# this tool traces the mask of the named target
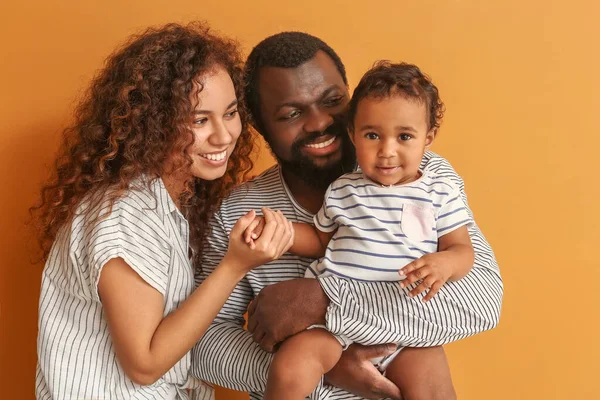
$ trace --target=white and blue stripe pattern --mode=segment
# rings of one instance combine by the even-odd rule
[[[471,220],[457,188],[448,179],[424,174],[416,181],[403,185],[384,187],[368,179],[360,171],[342,176],[330,185],[326,193],[323,206],[314,218],[315,227],[324,232],[336,231],[327,247],[325,256],[311,264],[307,270],[306,277],[335,275],[344,278],[365,281],[397,281],[401,278],[397,271],[410,262],[438,250],[438,238],[462,226],[470,224]],[[418,231],[414,232],[415,228],[422,228],[425,232]]]
[[[475,263],[471,272],[460,281],[447,283],[433,299],[424,304],[419,297],[409,298],[396,282],[365,282],[343,279],[333,276],[319,278],[321,285],[331,301],[327,315],[327,328],[334,334],[347,337],[355,342],[367,344],[388,343],[424,347],[446,344],[493,328],[498,324],[503,293],[503,286],[495,256],[477,225],[473,224],[469,230],[475,253]],[[252,392],[250,398],[259,399],[266,386],[267,374],[272,355],[263,351],[253,342],[251,334],[243,329],[245,312],[250,301],[264,286],[290,279],[303,277],[312,260],[287,253],[279,259],[253,270],[239,283],[214,322],[193,350],[192,374],[204,380],[233,389]],[[259,210],[263,206],[281,210],[289,221],[311,223],[313,216],[295,201],[282,178],[279,167],[275,166],[253,180],[236,189],[224,202],[212,221],[212,232],[206,242],[201,274],[197,276],[198,281],[203,280],[220,262],[228,248],[228,235],[236,221],[250,209]],[[463,182],[446,160],[431,152],[426,152],[421,167],[425,173],[450,180],[458,188],[463,202],[467,205]],[[328,397],[335,400],[360,398],[339,389],[334,389]],[[326,398],[327,388],[319,388],[313,398]]]
[[[106,203],[92,210],[87,202],[83,202],[72,222],[60,229],[43,271],[39,310],[38,357],[36,376],[36,398],[40,400],[59,399],[187,399],[186,385],[198,386],[202,384],[196,380],[188,380],[191,357],[189,352],[153,385],[139,386],[129,379],[118,362],[105,318],[97,287],[102,269],[109,260],[120,256],[150,285],[164,296],[164,316],[176,309],[194,290],[193,270],[187,255],[189,231],[187,222],[176,208],[160,178],[149,186],[138,181],[137,190],[130,190],[109,209]],[[208,400],[212,398],[212,387],[204,385],[198,392],[198,399]],[[98,215],[106,217],[97,220]]]

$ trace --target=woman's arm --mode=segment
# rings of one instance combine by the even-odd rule
[[[164,302],[163,296],[146,282],[121,258],[116,258],[109,261],[103,268],[98,287],[117,356],[126,374],[135,382],[141,385],[149,385],[155,382],[183,357],[200,338],[219,310],[243,274],[236,273],[235,269],[225,263],[221,263],[211,276],[175,311],[163,318]]]
[[[142,385],[152,384],[168,371],[177,361],[183,357],[202,336],[227,299],[239,280],[252,268],[277,258],[287,251],[293,240],[293,231],[289,222],[279,213],[267,211],[265,228],[254,249],[250,249],[243,241],[241,234],[254,217],[253,211],[241,218],[231,232],[229,248],[224,258],[214,271],[177,310],[163,318],[164,300],[162,294],[148,284],[121,258],[113,258],[104,265],[98,285],[99,292],[118,359],[127,375],[135,382]]]

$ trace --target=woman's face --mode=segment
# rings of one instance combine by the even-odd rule
[[[192,120],[192,130],[194,137],[194,142],[188,150],[188,155],[192,158],[191,173],[194,177],[206,180],[213,180],[222,177],[226,171],[228,160],[234,149],[237,140],[241,133],[242,126],[238,110],[238,103],[232,80],[226,70],[218,65],[214,70],[207,72],[199,78],[203,88],[192,102],[197,103]]]

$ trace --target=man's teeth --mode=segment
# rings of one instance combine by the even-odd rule
[[[307,144],[304,146],[311,148],[317,148],[317,149],[326,147],[333,143],[335,141],[336,137],[334,137],[322,143],[311,144]]]
[[[226,151],[224,151],[220,153],[205,154],[201,154],[201,157],[214,161],[220,161],[224,159],[226,155]]]

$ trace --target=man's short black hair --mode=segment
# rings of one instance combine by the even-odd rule
[[[341,75],[344,82],[347,86],[347,79],[344,65],[335,51],[320,39],[305,32],[280,32],[267,38],[253,48],[247,60],[245,67],[245,102],[255,128],[265,137],[264,125],[260,116],[260,96],[258,88],[258,78],[261,67],[295,68],[312,59],[320,49],[332,59]]]

